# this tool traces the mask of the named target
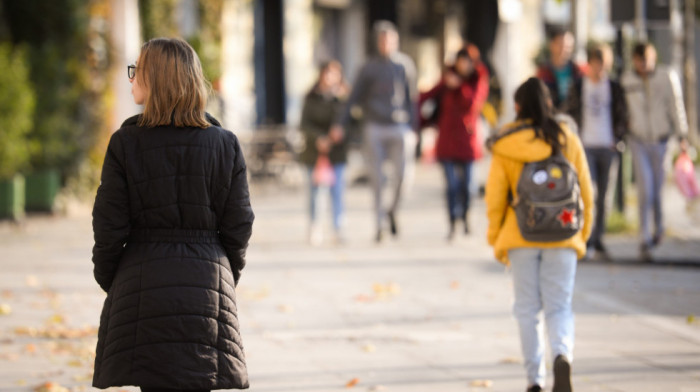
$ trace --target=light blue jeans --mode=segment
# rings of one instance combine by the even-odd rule
[[[552,359],[559,355],[563,355],[571,361],[573,357],[574,335],[574,316],[572,310],[572,300],[577,260],[577,255],[575,249],[565,248],[544,249],[536,248],[516,248],[509,251],[514,284],[515,301],[513,311],[518,323],[525,368],[529,385],[537,384],[544,388],[545,377],[544,348],[544,333],[540,314],[543,310],[552,355]]]
[[[635,173],[635,180],[638,192],[640,239],[642,243],[649,244],[652,242],[652,234],[649,221],[650,215],[653,215],[654,225],[654,235],[660,236],[664,233],[662,206],[661,196],[665,178],[663,163],[666,152],[667,146],[666,142],[652,143],[646,143],[631,139],[630,143]]]
[[[342,229],[344,210],[344,195],[345,183],[344,176],[346,163],[333,164],[333,169],[335,181],[329,188],[331,197],[334,230],[338,231]],[[308,171],[310,195],[309,206],[309,215],[311,223],[315,223],[318,215],[318,209],[319,189],[322,188],[315,184],[313,180],[313,166]]]

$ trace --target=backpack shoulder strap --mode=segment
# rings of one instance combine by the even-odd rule
[[[523,130],[532,128],[532,125],[528,123],[523,123],[511,128],[506,128],[501,130],[487,139],[486,143],[487,149],[491,150],[493,145],[499,140],[503,138]]]

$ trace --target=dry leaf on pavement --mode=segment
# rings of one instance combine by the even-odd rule
[[[27,275],[25,278],[25,284],[29,287],[36,287],[39,285],[39,281],[37,277],[34,275]]]
[[[346,388],[352,388],[356,386],[359,382],[359,379],[357,378],[353,378],[346,384]]]
[[[0,304],[0,315],[9,315],[11,312],[12,314],[12,309],[10,305],[6,304]]]
[[[376,351],[376,346],[375,346],[372,344],[367,344],[363,346],[363,351],[367,352],[368,353],[372,353]]]
[[[518,357],[505,357],[499,361],[499,363],[504,364],[521,364],[522,362],[522,360]]]
[[[35,344],[30,343],[26,345],[25,344],[24,351],[30,354],[34,354],[37,350],[37,348]]]
[[[471,387],[490,388],[494,385],[493,384],[492,380],[473,380],[470,384]]]
[[[284,304],[278,306],[278,310],[282,313],[293,313],[294,311],[294,310],[293,306]]]
[[[34,392],[71,392],[66,388],[56,383],[52,382],[47,382],[35,388]]]

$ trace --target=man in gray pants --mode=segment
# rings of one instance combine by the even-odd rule
[[[664,164],[668,140],[674,135],[681,139],[681,149],[685,146],[684,139],[688,130],[679,77],[673,70],[656,65],[657,53],[653,46],[647,43],[639,43],[633,48],[633,69],[624,73],[621,80],[625,91],[630,114],[630,135],[629,142],[633,157],[638,193],[640,232],[641,237],[640,256],[644,261],[651,261],[651,249],[661,242],[664,232],[662,205],[662,189],[665,181]],[[653,215],[654,227],[653,235],[649,221],[650,215]]]
[[[414,131],[416,120],[416,75],[414,62],[407,56],[398,52],[399,35],[394,25],[387,21],[377,21],[374,26],[377,42],[377,55],[369,60],[362,68],[354,84],[353,89],[338,124],[331,132],[331,139],[340,140],[343,134],[343,127],[348,124],[353,107],[358,106],[362,109],[365,123],[363,136],[368,170],[373,192],[376,216],[376,242],[381,241],[383,222],[386,217],[392,235],[397,235],[398,231],[396,214],[407,174],[412,170],[416,138]],[[393,167],[392,189],[393,199],[387,211],[382,204],[382,190],[385,178],[382,167],[385,160],[389,161]]]

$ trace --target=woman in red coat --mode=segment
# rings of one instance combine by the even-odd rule
[[[457,220],[463,219],[465,227],[465,233],[469,233],[468,215],[473,167],[473,162],[482,156],[482,147],[479,136],[478,121],[481,110],[488,96],[489,88],[489,74],[487,68],[479,59],[478,50],[472,44],[457,53],[454,65],[446,70],[440,82],[430,90],[421,94],[420,101],[434,100],[438,109],[436,125],[439,132],[436,145],[436,157],[443,166],[447,184],[447,197],[450,222],[448,240],[453,238]]]

